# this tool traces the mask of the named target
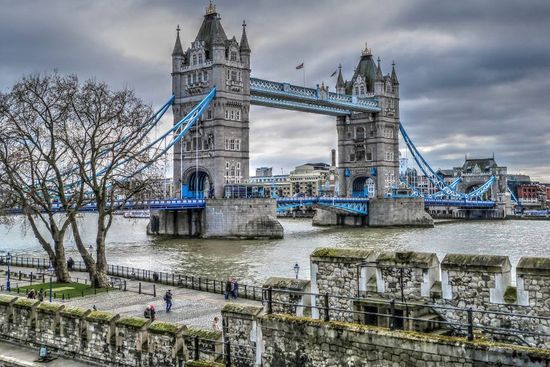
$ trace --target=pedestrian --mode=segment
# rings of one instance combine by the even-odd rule
[[[167,313],[171,311],[172,303],[172,295],[173,297],[171,290],[168,290],[165,294],[164,296],[164,300],[166,304],[166,311]]]
[[[35,291],[36,290],[32,289],[28,292],[27,297],[29,299],[36,299],[36,296]]]
[[[43,289],[44,288],[40,288],[39,292],[38,293],[38,300],[42,302],[43,302],[45,297],[45,293]]]
[[[219,319],[216,315],[216,317],[214,317],[212,324],[212,329],[216,331],[221,331],[221,329],[219,323]]]
[[[151,319],[152,321],[156,320],[156,312],[155,308],[153,304],[151,304],[150,307],[150,311]]]
[[[131,277],[130,275],[131,280],[135,280],[136,278],[136,274],[134,270],[132,270]]]
[[[144,317],[147,319],[151,319],[151,309],[149,305],[148,305],[144,311]]]
[[[234,299],[237,299],[239,296],[238,283],[235,277],[233,277],[233,295]]]
[[[75,263],[72,257],[70,257],[67,262],[67,266],[69,271],[72,271]]]
[[[92,308],[94,310],[92,311],[97,311],[97,308],[95,304],[94,304]]]
[[[231,278],[228,278],[228,279],[225,285],[225,289],[224,296],[226,300],[230,298],[229,297],[231,293],[232,289],[232,285]]]
[[[153,280],[156,284],[158,282],[159,278],[159,274],[156,272],[154,272],[153,275]]]

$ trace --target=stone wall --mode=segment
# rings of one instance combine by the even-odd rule
[[[268,315],[260,317],[263,339],[265,347],[262,356],[263,367],[346,367],[355,366],[384,367],[403,366],[434,367],[438,366],[453,367],[523,367],[548,367],[550,363],[550,355],[548,351],[532,348],[478,341],[469,343],[463,338],[445,337],[399,331],[392,332],[380,328],[339,322],[325,322],[318,320],[282,315]]]
[[[253,366],[260,362],[261,354],[261,350],[263,349],[261,328],[258,325],[258,316],[264,309],[260,306],[254,306],[239,304],[234,304],[228,303],[222,310],[224,342],[230,343],[230,347],[231,365],[241,367]]]
[[[368,214],[369,221],[368,225],[373,227],[404,226],[433,227],[433,218],[424,210],[424,200],[421,198],[384,198],[382,199],[373,199],[369,200],[368,208],[369,216]]]
[[[361,265],[370,260],[374,254],[370,251],[358,249],[326,248],[318,248],[311,255],[311,293],[321,295],[321,297],[311,296],[312,314],[313,318],[324,317],[325,307],[323,295],[329,294],[329,307],[340,309],[351,309],[353,301],[348,297],[357,297],[359,294],[359,286],[363,281],[364,274],[361,273]],[[336,317],[341,320],[349,321],[353,321],[353,316],[348,314],[337,311],[330,311],[332,317]]]
[[[511,285],[511,264],[506,256],[447,254],[440,265],[435,253],[388,252],[377,255],[359,250],[338,248],[334,249],[316,249],[311,256],[311,293],[330,294],[330,306],[348,310],[348,312],[330,312],[330,319],[342,321],[361,321],[361,316],[352,317],[352,311],[359,311],[369,306],[368,302],[341,299],[337,297],[367,297],[378,310],[388,309],[390,300],[416,302],[426,305],[423,311],[419,309],[417,314],[430,314],[455,323],[466,324],[468,320],[467,308],[473,308],[473,323],[478,326],[475,332],[483,332],[486,338],[549,348],[550,342],[549,337],[530,335],[505,336],[498,332],[511,330],[508,334],[518,330],[537,333],[550,333],[550,321],[528,316],[550,316],[550,258],[521,258],[517,270],[517,288]],[[465,335],[466,329],[454,327],[452,331],[457,335]],[[318,314],[312,308],[312,317],[323,318],[323,310]],[[501,312],[512,313],[519,316],[502,315]],[[465,310],[446,309],[444,307],[457,307]],[[433,323],[433,328],[444,325]],[[389,324],[379,320],[378,325]]]
[[[0,339],[35,348],[44,345],[56,354],[73,359],[90,361],[108,366],[178,366],[180,361],[188,361],[189,355],[183,336],[185,326],[155,321],[151,324],[149,320],[139,317],[122,317],[106,312],[89,310],[52,303],[41,303],[37,301],[0,294]]]
[[[276,218],[276,203],[274,199],[207,199],[206,207],[204,211],[202,238],[214,238],[218,237],[229,238],[283,238],[283,228]]]
[[[346,212],[342,210],[324,208],[318,205],[315,208],[315,213],[312,220],[312,225],[317,226],[335,226],[339,225],[343,226],[362,227],[367,226],[368,222],[368,218],[363,215],[354,215]]]
[[[272,312],[277,313],[285,313],[298,316],[311,315],[310,298],[306,293],[310,293],[310,281],[306,280],[290,278],[275,277],[271,277],[263,284],[263,288],[266,289],[266,292],[271,292],[272,304],[271,302]],[[267,301],[264,305],[266,309],[269,307]],[[267,294],[265,298],[270,298]]]

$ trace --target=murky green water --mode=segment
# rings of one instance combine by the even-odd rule
[[[475,253],[508,255],[514,265],[523,256],[550,256],[550,221],[505,221],[459,222],[442,224],[430,229],[321,228],[311,226],[311,220],[281,220],[285,230],[285,238],[281,240],[265,240],[235,241],[188,239],[170,239],[158,240],[145,234],[146,220],[117,217],[108,238],[108,256],[111,263],[163,271],[170,271],[221,278],[233,275],[246,282],[260,282],[270,276],[294,276],[293,267],[296,262],[300,265],[300,277],[309,278],[309,255],[316,247],[327,246],[352,247],[376,250],[411,250],[437,253],[441,259],[445,253]],[[11,226],[0,226],[0,250],[43,256],[38,244],[30,232],[17,219]],[[84,238],[92,244],[94,239],[93,225],[95,216],[87,213],[81,220]],[[72,247],[69,235],[68,247]]]

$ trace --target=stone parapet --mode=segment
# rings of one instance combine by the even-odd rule
[[[262,332],[261,328],[258,324],[258,318],[263,311],[263,307],[239,304],[227,303],[222,310],[224,342],[230,343],[231,364],[238,366],[254,366],[254,364],[259,362],[263,348]]]
[[[263,286],[264,289],[271,289],[272,305],[272,311],[276,313],[286,313],[299,316],[303,316],[304,314],[311,314],[310,296],[303,293],[310,293],[310,281],[306,280],[290,278],[272,277],[267,279]],[[263,305],[267,308],[268,304]]]

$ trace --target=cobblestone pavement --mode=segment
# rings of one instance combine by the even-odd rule
[[[133,291],[112,291],[84,297],[80,297],[64,301],[56,301],[69,305],[87,308],[91,308],[95,305],[97,309],[129,316],[142,316],[146,306],[152,303],[155,307],[158,320],[182,323],[188,326],[194,326],[206,328],[210,328],[212,321],[215,316],[221,317],[221,310],[227,302],[222,294],[215,294],[200,291],[157,284],[156,288],[157,298],[150,295],[137,293],[139,282],[127,280],[127,288]],[[173,292],[173,304],[171,312],[166,312],[163,297],[168,288]],[[261,302],[242,299],[237,299],[230,302],[260,305]],[[142,282],[143,292],[152,293],[152,283]],[[0,284],[6,285],[5,273],[6,266],[1,266]],[[18,282],[21,287],[29,283],[12,278],[12,290]],[[28,274],[33,269],[27,268],[12,267],[12,271],[21,271]],[[87,277],[86,273],[74,272],[71,277],[83,279]]]

